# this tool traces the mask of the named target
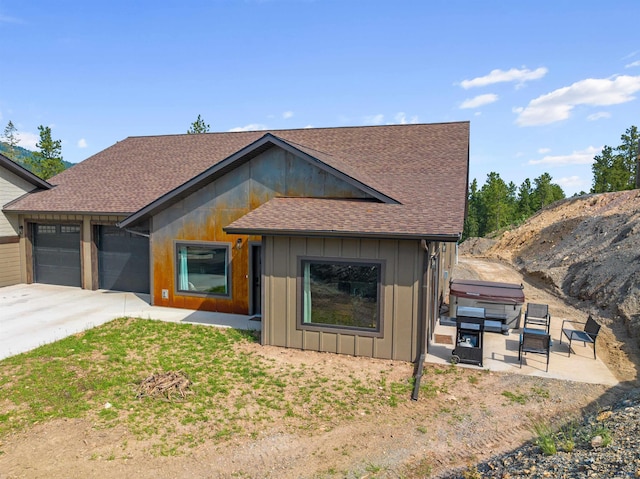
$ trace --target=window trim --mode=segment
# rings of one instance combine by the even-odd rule
[[[356,336],[380,338],[384,337],[384,307],[385,277],[386,261],[382,259],[356,258],[313,256],[297,256],[296,298],[298,302],[296,317],[296,326],[297,330],[351,335]],[[374,331],[373,329],[316,323],[304,323],[304,262],[366,266],[379,266],[379,277],[377,285],[378,301],[378,327]]]
[[[204,297],[230,299],[232,298],[232,266],[231,243],[223,242],[193,241],[189,240],[174,240],[174,261],[173,261],[175,273],[174,278],[174,294],[182,296]],[[179,248],[182,246],[191,246],[209,248],[222,248],[226,250],[227,260],[226,266],[227,270],[227,276],[226,280],[227,286],[227,293],[222,293],[204,292],[200,291],[184,290],[179,289],[180,280],[178,263],[179,257]]]

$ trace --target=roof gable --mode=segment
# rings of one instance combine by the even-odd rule
[[[240,165],[245,163],[265,151],[275,146],[283,149],[348,183],[367,194],[383,202],[398,203],[394,199],[377,190],[361,180],[368,179],[364,174],[353,171],[348,174],[332,166],[333,161],[329,158],[330,155],[298,145],[293,145],[288,142],[277,137],[270,133],[266,133],[260,138],[209,168],[136,212],[120,223],[121,227],[126,227],[146,218],[171,205],[198,190],[215,179],[227,174]],[[368,181],[375,184],[372,180]]]

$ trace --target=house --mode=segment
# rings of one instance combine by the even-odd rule
[[[8,215],[3,212],[0,216],[0,287],[21,283],[21,260],[24,256],[20,250],[20,239],[21,231],[18,219],[15,215]],[[0,206],[21,197],[31,191],[40,189],[45,190],[51,188],[51,185],[0,153]]]
[[[50,179],[53,189],[39,190],[6,205],[3,210],[24,228],[22,281],[64,284],[91,289],[114,289],[149,294],[153,305],[157,305],[262,316],[262,344],[392,359],[415,361],[426,347],[425,339],[435,324],[451,258],[465,219],[469,156],[469,122],[452,123],[215,133],[127,138]]]

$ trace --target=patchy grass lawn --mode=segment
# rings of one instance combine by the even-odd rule
[[[384,369],[329,377],[310,371],[305,363],[280,363],[255,353],[259,350],[251,333],[196,325],[166,323],[152,320],[121,318],[104,325],[0,362],[0,437],[42,422],[58,418],[89,418],[98,429],[124,425],[138,440],[151,440],[153,452],[160,455],[173,455],[207,441],[222,441],[239,434],[254,436],[269,423],[278,421],[299,432],[330,429],[334,424],[357,417],[377,414],[407,399],[412,387],[412,377],[397,381],[390,380]],[[138,398],[138,385],[149,375],[168,371],[181,371],[192,382],[190,393],[183,398],[179,394],[169,398]],[[421,395],[428,397],[444,389],[424,380]]]

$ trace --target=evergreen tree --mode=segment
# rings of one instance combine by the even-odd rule
[[[463,234],[461,239],[463,240],[472,237],[480,236],[479,229],[479,201],[477,180],[473,179],[469,189],[467,207],[467,216],[465,220]]]
[[[500,229],[510,223],[510,219],[509,189],[506,183],[501,179],[499,174],[495,172],[490,172],[487,177],[487,181],[480,190],[482,199],[484,227],[480,229],[482,234]]]
[[[639,136],[638,128],[635,126],[630,126],[621,137],[621,144],[615,149],[609,146],[604,146],[601,154],[594,157],[594,163],[592,164],[593,180],[591,191],[593,193],[598,193],[618,191],[632,189],[636,187],[636,178],[639,178],[638,171],[640,160],[638,160]]]
[[[537,211],[558,200],[565,198],[565,195],[560,186],[552,183],[552,178],[550,174],[545,172],[539,177],[533,180],[535,186],[532,194],[534,209]]]
[[[517,216],[519,220],[524,220],[532,215],[535,211],[533,204],[533,196],[532,198],[533,189],[530,181],[528,177],[521,185],[518,190]]]
[[[41,151],[35,152],[31,161],[32,171],[37,175],[46,180],[59,173],[64,171],[65,167],[62,161],[61,148],[61,140],[53,140],[51,134],[51,128],[40,125],[38,129],[40,133],[40,141],[35,145]]]
[[[192,123],[186,134],[198,134],[205,133],[209,132],[210,126],[204,122],[200,115],[198,115],[197,120]]]
[[[15,160],[15,148],[18,144],[20,140],[16,137],[17,129],[13,124],[11,120],[10,120],[4,130],[3,138],[5,139],[5,143],[8,145],[9,149],[7,153],[10,159]]]

